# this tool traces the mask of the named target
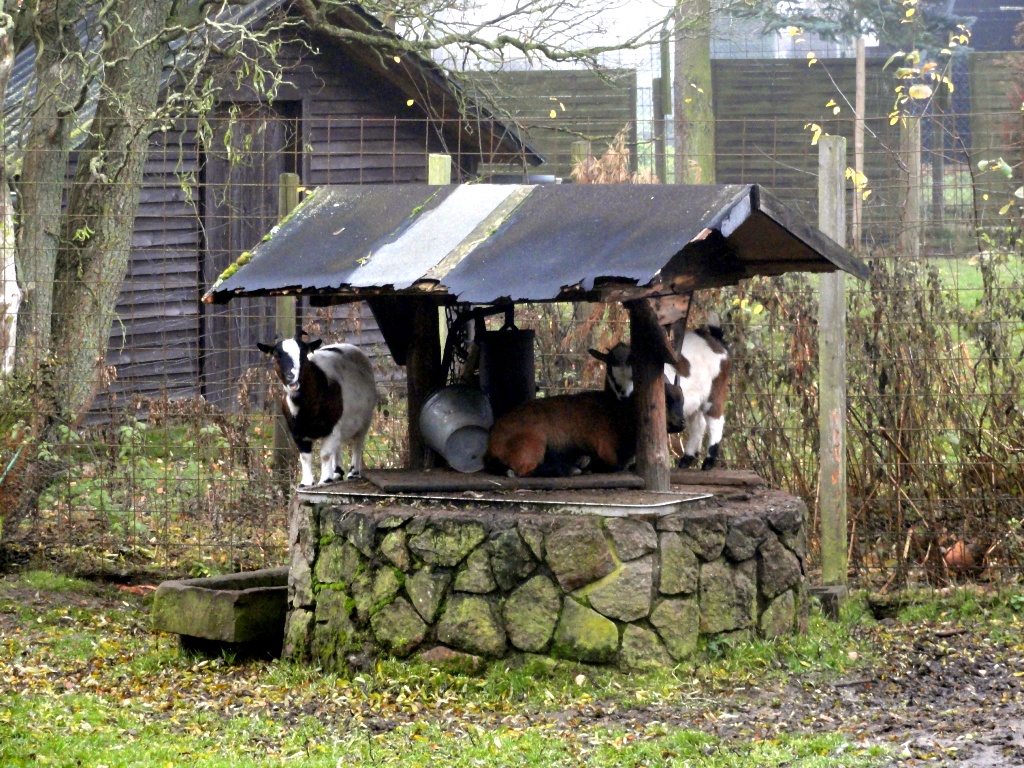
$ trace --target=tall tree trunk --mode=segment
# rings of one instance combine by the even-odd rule
[[[166,24],[172,0],[111,0],[110,18],[120,23],[110,23],[104,61],[117,63],[106,68],[104,84],[86,147],[80,158],[68,205],[62,245],[57,262],[52,331],[54,358],[58,363],[54,378],[55,412],[58,423],[72,423],[91,405],[99,369],[104,363],[115,306],[127,270],[135,216],[160,85],[161,64],[166,49],[158,35]]]
[[[34,69],[36,88],[35,97],[25,112],[32,118],[25,121],[27,130],[19,187],[19,213],[22,221],[40,222],[39,226],[19,227],[17,247],[18,274],[23,292],[23,302],[19,320],[17,340],[18,371],[30,376],[35,373],[40,363],[49,357],[53,282],[61,235],[62,197],[65,188],[72,127],[75,119],[74,108],[81,91],[83,61],[76,29],[71,21],[77,18],[81,3],[62,0],[41,0],[35,8],[34,29],[37,52]]]
[[[674,118],[675,128],[675,175],[677,183],[710,184],[715,182],[715,154],[711,67],[711,0],[681,0],[676,7],[677,17],[675,47]]]
[[[0,385],[4,384],[13,367],[17,329],[17,321],[22,295],[16,276],[16,236],[7,165],[8,149],[6,143],[6,122],[0,109],[0,284],[0,358]],[[0,94],[5,94],[13,66],[15,52],[13,43],[14,19],[4,12],[0,17]]]

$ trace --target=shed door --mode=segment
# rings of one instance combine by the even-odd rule
[[[206,247],[203,268],[204,285],[208,286],[245,251],[253,249],[278,221],[278,180],[281,173],[299,173],[298,150],[299,106],[298,102],[278,104],[273,109],[264,105],[223,106],[212,122],[215,134],[204,163],[204,218]],[[228,410],[238,407],[237,393],[240,380],[251,368],[266,369],[267,363],[255,346],[258,341],[273,341],[275,334],[274,298],[245,298],[233,300],[225,305],[205,305],[201,366],[202,392],[208,401]],[[264,386],[250,389],[255,397],[266,391]]]

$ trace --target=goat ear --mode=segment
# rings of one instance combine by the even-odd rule
[[[608,364],[609,360],[609,354],[600,351],[592,348],[588,350],[590,355],[599,360]]]
[[[323,343],[322,339],[317,339],[312,341],[307,344],[308,351],[312,352],[316,350],[321,347]]]
[[[265,354],[269,355],[273,355],[275,349],[275,345],[257,342],[257,346],[260,351]]]

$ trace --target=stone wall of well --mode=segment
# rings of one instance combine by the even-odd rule
[[[493,659],[524,652],[629,668],[680,661],[694,652],[702,635],[776,636],[797,630],[806,614],[806,508],[798,499],[781,494],[766,503],[737,510],[713,499],[689,504],[685,511],[666,516],[606,517],[591,515],[528,514],[495,510],[433,510],[302,503],[293,509],[291,528],[292,556],[284,655],[339,670],[353,654],[405,656],[457,652]]]

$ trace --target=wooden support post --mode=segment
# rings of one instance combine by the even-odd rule
[[[427,447],[419,428],[420,413],[427,398],[433,390],[441,384],[441,360],[437,302],[429,298],[409,298],[414,303],[412,337],[406,364],[408,417],[409,457],[407,467],[412,468],[427,468],[435,465],[434,453]]]
[[[426,446],[419,428],[419,421],[424,402],[434,389],[442,385],[441,374],[441,336],[440,327],[443,320],[437,301],[429,297],[415,297],[408,299],[413,305],[412,322],[412,337],[406,361],[409,456],[407,466],[411,468],[427,468],[435,465],[434,453]],[[451,183],[452,173],[452,163],[450,155],[430,154],[428,158],[428,185],[445,185]]]
[[[846,416],[846,353],[844,272],[836,272],[822,275],[819,314],[819,407],[820,456],[819,497],[821,517],[822,584],[832,586],[846,586],[847,580]],[[819,143],[819,229],[841,245],[845,245],[845,189],[846,141],[844,137],[822,137]]]
[[[278,408],[274,421],[273,434],[273,474],[282,487],[291,486],[295,465],[296,449],[283,415]],[[282,338],[294,338],[298,328],[296,296],[280,296],[275,299],[275,332]],[[283,220],[298,204],[300,177],[293,173],[282,173],[279,177],[278,214],[279,220]]]
[[[625,302],[629,313],[633,362],[634,402],[637,422],[636,471],[644,481],[645,489],[655,491],[669,491],[669,456],[664,385],[664,366],[669,347],[664,332],[658,324],[657,317],[647,299]]]
[[[921,253],[922,239],[922,207],[921,118],[916,116],[908,116],[901,122],[900,143],[900,159],[905,168],[903,186],[904,198],[901,208],[901,218],[898,245],[900,256],[919,257]]]

